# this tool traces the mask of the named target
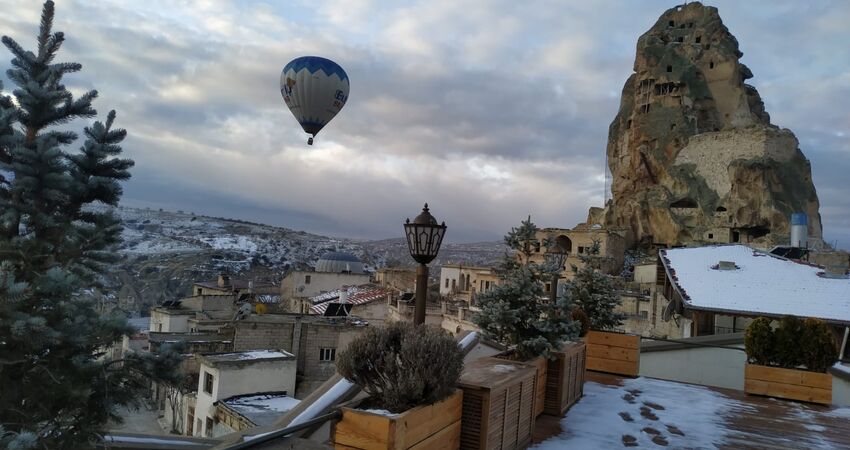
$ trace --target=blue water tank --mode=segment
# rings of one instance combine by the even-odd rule
[[[791,216],[791,225],[807,225],[807,214],[802,212],[797,212],[799,213],[793,213]]]

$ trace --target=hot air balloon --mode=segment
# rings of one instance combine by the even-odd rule
[[[328,59],[315,56],[305,56],[294,59],[284,66],[280,78],[280,90],[286,104],[306,133],[312,136],[307,140],[309,145],[313,145],[313,138],[329,121],[333,119],[346,103],[349,92],[349,80],[345,71],[336,63]]]

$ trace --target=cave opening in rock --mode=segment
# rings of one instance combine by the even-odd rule
[[[685,197],[670,204],[670,208],[684,208],[688,209],[693,208],[697,208],[698,206],[697,202],[693,199]]]
[[[723,206],[719,206],[716,208],[716,212],[726,212],[727,210],[728,209]]]

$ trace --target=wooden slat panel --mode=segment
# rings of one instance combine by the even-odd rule
[[[410,450],[444,449],[451,450],[459,449],[460,445],[461,421],[458,420],[435,434],[422,441],[410,448]]]
[[[462,390],[457,390],[453,395],[428,407],[417,407],[396,418],[395,441],[397,448],[406,449],[418,443],[438,431],[461,419],[463,394]]]
[[[634,349],[639,349],[640,345],[640,336],[636,335],[607,332],[589,331],[585,338],[585,342],[589,344],[595,344]]]
[[[787,384],[751,379],[745,380],[745,392],[754,394],[816,403],[827,404],[831,404],[832,400],[832,394],[831,390],[803,386],[791,384]]]
[[[639,350],[637,349],[618,347],[596,344],[587,344],[587,355],[593,357],[623,361],[635,362],[639,360]]]
[[[632,376],[638,376],[639,368],[636,363],[627,361],[618,361],[587,356],[587,370],[590,370],[618,374]]]
[[[830,374],[821,373],[799,370],[765,366],[753,364],[747,364],[745,367],[745,378],[780,383],[814,387],[824,389],[831,389],[832,385],[832,379]]]
[[[334,425],[334,441],[340,445],[369,450],[387,449],[393,444],[391,440],[394,435],[389,418],[372,414],[362,414],[347,408],[343,408],[343,418]]]

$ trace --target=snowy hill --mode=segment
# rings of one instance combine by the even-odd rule
[[[319,257],[329,251],[351,252],[361,258],[369,271],[378,267],[413,264],[403,239],[364,241],[323,236],[284,228],[232,219],[195,215],[191,213],[120,207],[115,210],[124,223],[123,243],[118,250],[126,257],[108,273],[106,282],[105,309],[117,308],[134,315],[147,310],[151,305],[189,294],[192,282],[213,280],[223,271],[237,278],[247,278],[277,282],[290,270],[304,269],[314,266]],[[494,263],[504,254],[504,246],[499,243],[478,243],[474,244],[445,244],[435,265],[447,262],[486,265]]]

